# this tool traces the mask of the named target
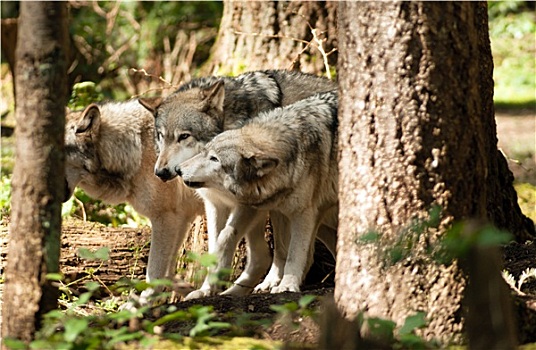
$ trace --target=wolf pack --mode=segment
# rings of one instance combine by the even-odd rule
[[[247,262],[240,276],[225,290],[207,276],[200,288],[189,293],[185,299],[193,299],[221,293],[227,295],[244,295],[254,292],[272,292],[298,291],[312,263],[315,239],[321,240],[335,257],[336,251],[338,217],[337,118],[338,103],[337,84],[325,78],[296,71],[278,70],[251,71],[235,77],[201,77],[184,84],[166,97],[132,99],[124,102],[111,101],[91,104],[81,111],[67,113],[65,136],[66,166],[65,201],[71,196],[77,185],[89,195],[112,204],[126,202],[151,221],[152,231],[146,278],[148,282],[175,276],[178,251],[185,240],[196,217],[206,215],[208,238],[208,252],[216,256],[217,264],[211,272],[216,273],[230,268],[238,243],[245,237]],[[272,254],[265,240],[265,227],[268,216],[273,226],[274,250]],[[146,289],[139,298],[141,305],[149,302],[156,289]]]

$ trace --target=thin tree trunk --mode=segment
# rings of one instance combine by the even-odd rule
[[[18,93],[16,97],[17,136],[12,186],[12,209],[10,239],[10,254],[6,270],[6,281],[4,295],[2,336],[30,341],[39,325],[41,316],[57,306],[58,291],[47,278],[46,274],[59,272],[59,263],[61,216],[61,201],[64,191],[64,154],[63,145],[65,104],[67,96],[67,56],[65,51],[68,38],[67,23],[67,4],[63,2],[22,2],[18,35],[16,77]]]
[[[340,218],[335,297],[337,303],[350,319],[362,310],[373,316],[391,319],[401,325],[408,316],[420,311],[426,312],[429,323],[423,333],[427,339],[434,338],[444,341],[461,341],[463,327],[462,300],[467,278],[457,263],[441,264],[427,253],[428,248],[444,236],[445,229],[454,222],[470,218],[488,219],[502,227],[512,229],[516,236],[533,236],[534,229],[525,224],[520,231],[518,223],[526,221],[520,212],[513,211],[515,197],[510,180],[506,168],[497,167],[501,160],[497,151],[492,101],[491,58],[482,5],[477,3],[381,2],[342,2],[339,9],[340,153]],[[442,214],[438,229],[425,229],[418,237],[415,228],[417,219],[424,220],[434,205],[440,206]],[[379,240],[371,244],[360,241],[360,237],[371,232],[381,232]],[[498,182],[507,187],[498,192]]]
[[[202,68],[206,74],[239,74],[246,70],[269,69],[299,69],[305,72],[320,74],[325,71],[324,59],[319,49],[320,43],[326,54],[336,47],[336,2],[327,2],[305,1],[301,2],[285,1],[224,1],[224,12],[217,39],[213,48],[210,61]],[[330,67],[335,67],[337,60],[337,55],[335,51],[327,57]],[[316,29],[315,33],[320,41],[315,41],[312,29]]]

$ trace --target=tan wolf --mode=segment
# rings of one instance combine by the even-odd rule
[[[66,160],[66,186],[65,201],[71,196],[77,185],[92,197],[113,204],[128,202],[141,214],[149,217],[152,227],[152,232],[146,279],[149,282],[156,279],[174,278],[178,251],[191,227],[192,222],[196,216],[204,213],[201,199],[179,179],[163,183],[154,173],[153,168],[157,158],[154,140],[154,117],[134,99],[126,102],[114,102],[91,104],[82,111],[67,113],[65,136]],[[141,294],[141,304],[147,303],[147,298],[155,291],[148,289]]]
[[[238,209],[242,207],[262,211],[278,212],[288,218],[290,226],[290,241],[288,246],[286,262],[277,286],[272,285],[271,292],[298,291],[303,280],[318,228],[322,223],[336,230],[338,219],[337,115],[338,101],[336,91],[317,94],[288,106],[262,113],[257,117],[248,120],[242,128],[225,131],[208,143],[202,152],[181,164],[179,169],[185,184],[194,188],[208,188],[230,201],[234,200]],[[227,241],[236,233],[224,228],[217,240]],[[282,233],[275,232],[276,237]]]

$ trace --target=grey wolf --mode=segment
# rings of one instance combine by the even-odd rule
[[[194,80],[180,87],[177,91],[163,99],[143,100],[139,102],[154,114],[156,127],[156,142],[159,152],[158,160],[155,165],[155,174],[165,182],[179,175],[179,167],[181,163],[202,151],[205,144],[219,134],[226,130],[239,128],[249,119],[264,111],[290,104],[310,96],[316,92],[329,91],[337,87],[336,83],[320,77],[293,71],[275,70],[249,72],[235,77],[207,77]],[[234,201],[226,195],[212,189],[200,189],[199,194],[204,198],[209,238],[209,252],[219,255],[219,268],[227,267],[235,248],[236,235],[230,235],[235,238],[226,240],[218,236],[225,229],[230,232],[237,232],[241,230],[253,230],[240,233],[246,236],[248,255],[248,264],[243,274],[225,294],[245,294],[250,292],[265,272],[267,260],[263,258],[267,253],[264,242],[259,241],[263,236],[264,228],[261,222],[266,213],[256,211],[255,215],[243,206],[237,208]],[[216,291],[207,278],[201,289],[189,295],[187,299],[208,295]],[[272,218],[275,230],[286,228],[285,219],[276,213]],[[284,261],[286,257],[281,257],[276,250],[274,261]],[[241,221],[242,217],[252,224],[244,228]],[[270,276],[277,275],[277,267],[272,265]]]
[[[304,276],[317,231],[321,223],[336,230],[338,209],[337,126],[337,115],[338,101],[336,91],[317,94],[288,106],[265,112],[247,121],[242,128],[224,131],[208,143],[203,151],[180,165],[180,171],[185,184],[193,188],[207,188],[233,199],[242,207],[279,213],[287,218],[290,229],[290,238],[287,257],[279,284],[271,287],[271,292],[298,291]],[[217,239],[226,240],[225,236],[234,234],[223,231]],[[286,242],[284,237],[276,241]]]
[[[65,201],[71,196],[77,185],[92,197],[113,204],[128,202],[141,214],[149,217],[152,227],[152,233],[146,278],[148,282],[157,279],[174,277],[178,250],[182,244],[196,216],[204,214],[202,200],[179,179],[173,181],[163,182],[154,175],[153,168],[156,161],[156,153],[154,141],[154,117],[134,99],[126,102],[111,102],[88,105],[83,111],[67,113],[65,136],[66,162],[66,178]],[[148,298],[154,291],[150,289],[142,293],[141,303],[146,303]]]

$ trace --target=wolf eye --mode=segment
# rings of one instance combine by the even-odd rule
[[[159,141],[163,139],[163,134],[160,132],[158,132],[157,135],[157,140]]]
[[[219,162],[219,159],[218,158],[214,156],[210,156],[209,160],[213,162]]]
[[[184,133],[182,134],[180,134],[178,138],[178,142],[180,142],[189,138],[190,136],[190,134]]]

